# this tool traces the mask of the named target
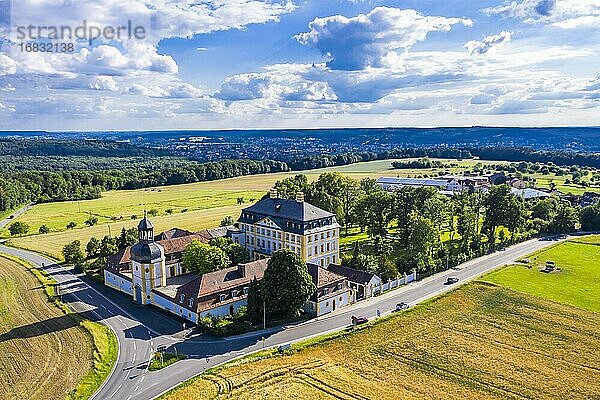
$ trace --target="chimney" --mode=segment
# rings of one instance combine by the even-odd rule
[[[296,193],[296,201],[299,203],[303,203],[305,200],[305,196],[303,192],[301,191],[300,191]]]
[[[276,188],[272,188],[270,191],[269,197],[272,199],[277,199],[278,197],[278,192]]]
[[[238,264],[238,272],[242,277],[246,277],[246,265],[244,264]]]

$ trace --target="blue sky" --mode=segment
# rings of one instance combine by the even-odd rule
[[[6,13],[10,10],[11,29],[0,29],[4,41],[0,53],[0,129],[99,130],[361,127],[396,126],[456,126],[479,125],[535,126],[598,125],[600,120],[600,0],[492,0],[486,1],[430,0],[396,1],[326,0],[217,0],[205,1],[129,0],[81,1],[57,0],[0,0],[1,23],[7,23]],[[92,45],[77,42],[72,54],[22,52],[16,26],[79,26],[83,20],[100,27],[118,26],[130,20],[148,29],[145,39],[95,40]]]

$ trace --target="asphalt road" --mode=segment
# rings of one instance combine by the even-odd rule
[[[111,375],[92,399],[113,399],[118,400],[151,399],[208,368],[261,349],[299,341],[311,337],[347,328],[352,315],[359,315],[374,319],[379,309],[381,315],[389,314],[400,300],[414,305],[455,288],[489,271],[512,262],[526,255],[554,244],[558,240],[541,240],[535,239],[463,264],[456,269],[443,272],[376,297],[336,311],[329,315],[294,325],[227,339],[219,339],[201,336],[188,337],[180,321],[150,307],[139,306],[123,295],[110,289],[98,286],[47,258],[34,253],[0,245],[0,252],[20,257],[45,270],[59,282],[63,301],[88,318],[108,325],[116,334],[119,344],[119,357]],[[158,346],[164,345],[171,351],[187,354],[189,358],[160,371],[149,373],[147,369],[149,359]],[[452,285],[444,285],[448,276],[459,277],[459,283]]]
[[[19,216],[29,210],[33,205],[33,203],[32,203],[16,211],[10,216],[14,217],[12,218],[9,217],[2,220],[0,220],[0,229],[4,228],[7,225],[13,221]]]

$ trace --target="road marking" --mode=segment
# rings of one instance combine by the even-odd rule
[[[134,352],[132,363],[136,362],[135,361],[136,355]]]
[[[136,344],[134,341],[133,346],[134,352],[136,349]]]
[[[141,384],[144,380],[145,376],[142,376],[140,380],[140,382]]]
[[[132,395],[128,395],[130,396],[126,399],[129,400],[134,396]]]
[[[135,392],[139,389],[139,385],[135,387],[134,392]]]
[[[117,389],[114,391],[110,397],[110,398],[114,397],[114,396],[119,390],[122,386],[123,385],[119,385]]]
[[[91,299],[94,298],[89,294],[86,295]]]

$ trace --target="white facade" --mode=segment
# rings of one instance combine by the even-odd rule
[[[328,314],[338,309],[349,305],[355,302],[354,296],[354,292],[348,288],[347,290],[338,293],[334,296],[329,297],[321,299],[320,298],[317,304],[313,301],[307,301],[304,307],[304,310],[309,313],[312,313],[318,317],[323,315]]]
[[[304,235],[286,232],[268,217],[266,217],[254,224],[240,223],[240,229],[244,235],[244,242],[252,257],[256,259],[262,256],[269,256],[274,252],[283,249],[289,249],[293,251],[301,257],[307,262],[325,267],[330,264],[339,262],[339,226],[337,223],[316,228],[306,231]]]
[[[197,323],[198,315],[197,313],[193,312],[179,304],[167,298],[160,295],[155,292],[151,293],[152,304],[154,305],[179,316],[194,323]]]
[[[133,294],[134,300],[142,304],[147,304],[151,303],[152,295],[151,293],[153,289],[157,287],[166,286],[167,273],[165,263],[164,251],[161,247],[161,258],[154,260],[149,263],[140,263],[132,259],[131,264],[133,276]]]
[[[123,277],[119,275],[112,273],[105,269],[104,272],[104,281],[106,285],[114,289],[133,296],[133,286],[131,280]]]
[[[235,313],[242,307],[247,305],[247,298],[236,300],[237,301],[227,303],[209,310],[204,311],[199,314],[200,318],[209,316],[216,317],[225,317],[231,315],[231,308],[233,305],[233,313]]]

